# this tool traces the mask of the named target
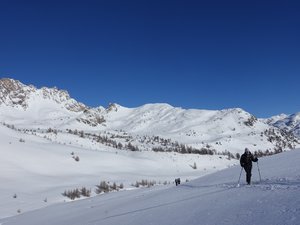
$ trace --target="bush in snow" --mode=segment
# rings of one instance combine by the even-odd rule
[[[101,194],[102,192],[106,193],[110,191],[110,189],[108,183],[105,182],[107,181],[101,181],[99,185],[96,185],[96,187],[97,187],[95,191],[97,195],[98,194]]]
[[[139,151],[139,148],[137,146],[133,146],[131,143],[130,141],[126,147],[128,149],[132,151]]]
[[[65,190],[63,194],[62,192],[62,195],[71,199],[72,200],[74,200],[76,198],[80,198],[81,194],[78,188],[77,188],[73,190]]]
[[[73,156],[72,158],[77,162],[81,161],[80,160],[79,156]]]
[[[91,190],[84,187],[82,187],[80,191],[80,194],[85,197],[90,197],[91,195]]]
[[[192,167],[190,168],[197,169],[197,166],[195,161],[193,165],[189,165]]]
[[[110,186],[110,189],[113,190],[118,190],[118,188],[115,182],[114,181],[113,185]]]
[[[82,139],[83,138],[85,137],[84,132],[84,131],[79,131],[79,135]]]
[[[136,183],[131,186],[133,186],[137,188],[139,188],[141,186],[146,187],[150,187],[155,185],[156,183],[156,181],[140,180],[142,181],[136,181]]]
[[[124,185],[122,183],[118,186],[115,182],[111,185],[110,186],[109,182],[103,181],[101,181],[99,185],[96,185],[96,189],[95,192],[96,194],[107,193],[113,191],[119,191],[119,190],[124,188]]]
[[[118,150],[119,149],[122,149],[123,147],[123,145],[119,142],[117,145]]]
[[[139,182],[135,181],[137,182],[136,183],[131,185],[135,187],[138,188],[139,188],[140,185]]]
[[[257,118],[252,115],[251,116],[251,117],[247,119],[249,120],[244,121],[244,124],[247,126],[252,127],[255,123],[257,120]]]
[[[62,192],[62,195],[71,199],[72,200],[77,199],[75,198],[80,198],[82,196],[86,197],[90,197],[91,195],[91,190],[84,187],[83,187],[80,189],[77,188],[73,190],[65,190],[63,194]],[[46,202],[47,202],[47,198],[43,201]]]

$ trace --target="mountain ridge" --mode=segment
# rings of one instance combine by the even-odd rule
[[[47,99],[55,102],[59,104],[63,104],[65,108],[71,111],[79,112],[84,110],[88,108],[82,103],[78,102],[74,99],[72,99],[67,91],[58,89],[56,87],[52,88],[43,87],[39,89],[32,85],[25,85],[22,83],[20,81],[8,78],[2,78],[0,81],[0,105],[4,104],[4,105],[18,108],[19,106],[25,110],[30,106],[30,100],[36,98],[47,100]]]
[[[300,137],[300,112],[296,113],[289,115],[282,114],[277,117],[273,117],[269,120],[267,120],[267,123],[274,126],[285,130],[289,132],[292,132],[295,136]]]
[[[146,104],[136,108],[127,108],[115,103],[110,104],[107,108],[101,106],[93,108],[87,106],[70,97],[67,91],[43,87],[38,89],[32,85],[25,85],[18,81],[8,78],[0,79],[0,121],[25,129],[31,128],[36,129],[80,130],[85,132],[102,133],[109,132],[116,136],[122,136],[122,132],[126,132],[133,138],[129,139],[117,139],[125,146],[128,141],[142,149],[162,149],[166,151],[173,151],[175,142],[198,149],[209,148],[218,152],[224,152],[241,153],[245,147],[251,147],[253,151],[268,152],[279,151],[294,148],[298,145],[298,140],[290,134],[292,129],[297,129],[297,124],[291,123],[294,127],[288,129],[277,126],[279,119],[286,118],[283,115],[266,120],[260,119],[240,108],[234,108],[218,110],[185,109],[164,103]],[[157,136],[165,140],[172,139],[173,145],[168,145],[151,141],[152,145],[143,143],[141,136],[153,137]]]

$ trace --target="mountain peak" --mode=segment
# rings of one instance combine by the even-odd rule
[[[0,105],[4,105],[15,108],[22,108],[23,110],[27,110],[33,102],[38,101],[42,101],[49,100],[53,102],[58,104],[62,104],[67,110],[77,112],[83,111],[88,108],[84,104],[80,103],[75,100],[71,98],[67,91],[63,90],[59,90],[57,87],[51,88],[44,87],[39,89],[32,85],[26,85],[17,80],[9,78],[2,78],[0,81]]]
[[[8,78],[2,78],[0,81],[0,104],[10,105],[8,106],[16,107],[20,106],[25,109],[27,106],[26,100],[29,93],[35,91],[36,89],[35,87],[31,86],[27,86],[23,84],[19,81]]]
[[[23,85],[20,81],[9,78],[1,78],[0,81],[0,86],[1,92],[8,92],[17,91],[27,86]],[[33,88],[35,88],[32,85],[28,87]]]
[[[112,111],[117,112],[120,108],[124,108],[122,106],[116,103],[109,103],[109,104],[106,110],[108,112],[114,112]]]

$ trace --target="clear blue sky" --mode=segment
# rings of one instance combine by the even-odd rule
[[[259,117],[266,117],[281,113],[289,114],[300,111],[299,91],[300,81],[300,5],[299,1],[224,1],[156,0],[63,1],[26,1],[0,0],[0,77],[8,77],[17,79],[26,84],[32,84],[38,87],[47,86],[68,90],[72,97],[90,106],[106,106],[112,101],[128,107],[134,107],[149,103],[162,102],[185,108],[218,109],[240,107]]]

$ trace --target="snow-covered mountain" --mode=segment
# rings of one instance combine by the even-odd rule
[[[300,112],[297,113],[289,115],[282,114],[278,116],[276,116],[266,120],[267,123],[274,126],[288,131],[293,133],[296,136],[300,138]]]
[[[51,128],[61,133],[67,130],[71,131],[80,130],[86,133],[103,134],[108,131],[115,140],[124,146],[129,142],[140,150],[172,151],[185,152],[197,152],[222,153],[229,152],[233,154],[240,153],[247,147],[262,154],[294,148],[298,145],[297,140],[289,133],[274,126],[269,122],[259,120],[254,116],[240,108],[217,110],[210,110],[184,109],[165,104],[148,104],[135,108],[128,108],[115,104],[110,104],[107,108],[101,107],[91,108],[71,98],[67,92],[53,88],[45,88],[38,89],[31,85],[28,86],[12,79],[0,79],[0,122],[12,125],[17,128],[40,130]],[[182,148],[183,145],[193,149]]]
[[[56,88],[48,88],[44,87],[40,89],[38,89],[32,85],[27,86],[23,84],[19,81],[7,78],[0,79],[0,106],[4,105],[10,107],[19,109],[21,108],[25,111],[31,108],[36,107],[42,108],[45,105],[37,106],[37,103],[47,103],[52,105],[57,104],[66,109],[73,112],[79,112],[83,111],[88,108],[83,104],[78,102],[70,97],[67,91],[59,90]]]
[[[6,217],[68,200],[62,193],[67,190],[77,188],[86,187],[92,191],[92,196],[96,195],[95,188],[101,181],[105,181],[124,185],[124,189],[128,190],[140,185],[138,181],[145,184],[144,179],[167,184],[179,176],[184,181],[203,176],[238,164],[239,155],[243,152],[246,146],[259,155],[267,155],[291,149],[300,145],[297,138],[286,130],[275,127],[271,121],[262,120],[239,108],[216,110],[183,109],[166,104],[148,104],[135,108],[129,108],[116,104],[111,104],[106,108],[101,106],[92,108],[71,98],[67,92],[56,88],[37,88],[31,85],[26,85],[17,80],[7,79],[0,79],[0,169],[0,218]]]

